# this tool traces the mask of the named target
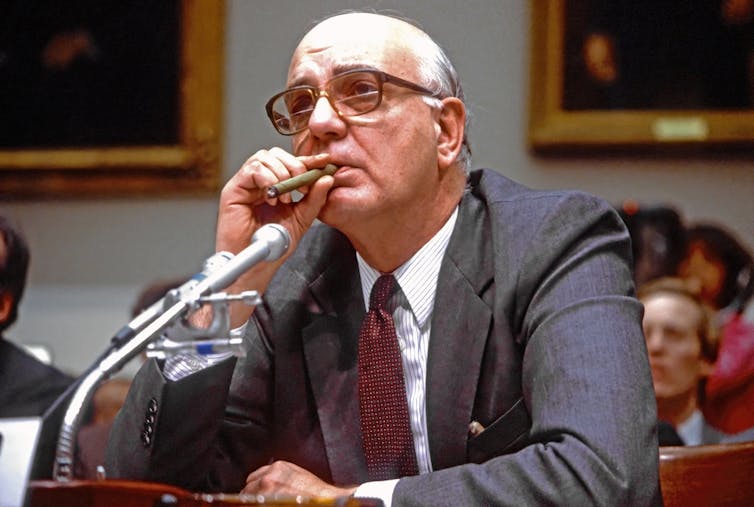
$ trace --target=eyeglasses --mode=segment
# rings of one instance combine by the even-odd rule
[[[306,129],[311,115],[319,98],[323,96],[327,98],[333,109],[342,117],[358,116],[374,110],[380,105],[383,93],[383,83],[389,83],[414,91],[421,94],[439,98],[437,94],[422,86],[374,69],[354,69],[334,76],[324,85],[323,89],[308,85],[296,86],[275,95],[266,104],[267,114],[277,131],[284,135],[293,135]]]

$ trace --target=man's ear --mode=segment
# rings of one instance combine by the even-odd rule
[[[441,169],[449,167],[456,159],[461,149],[464,137],[466,116],[465,104],[460,99],[453,97],[442,99],[442,108],[437,119],[438,129],[437,147],[438,151],[438,164]]]
[[[0,322],[4,322],[8,319],[11,312],[13,299],[12,298],[12,294],[8,291],[0,291]]]

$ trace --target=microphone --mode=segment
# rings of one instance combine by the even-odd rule
[[[117,331],[111,339],[112,344],[119,347],[135,336],[138,332],[170,306],[195,287],[211,273],[232,259],[233,255],[228,252],[223,251],[214,254],[203,262],[202,271],[194,275],[181,285],[168,291],[166,295],[142,311],[127,324]]]
[[[89,369],[78,383],[74,394],[64,415],[59,434],[52,476],[59,481],[67,481],[73,478],[75,440],[83,415],[83,408],[89,401],[100,382],[138,354],[161,332],[181,319],[187,310],[193,308],[200,298],[226,288],[247,270],[260,262],[278,260],[290,247],[290,235],[284,227],[276,224],[262,226],[253,236],[251,244],[235,256],[227,253],[221,257],[229,256],[221,266],[206,269],[206,276],[187,289],[185,283],[177,292],[185,291],[177,300],[169,302],[174,297],[169,294],[161,301],[164,306],[153,318],[140,316],[117,333],[103,359]],[[237,339],[231,336],[229,340],[209,340],[186,344],[204,350],[235,350]],[[131,337],[116,347],[116,339],[120,340],[127,335]]]
[[[250,268],[263,261],[273,261],[278,259],[286,252],[290,245],[290,236],[288,232],[283,226],[276,224],[268,224],[263,226],[253,235],[251,244],[223,265],[214,270],[191,291],[198,296],[202,296],[225,289]]]
[[[204,262],[202,271],[194,275],[182,285],[169,291],[167,295],[143,311],[130,322],[121,328],[111,339],[112,345],[118,348],[128,341],[175,302],[188,298],[195,299],[201,296],[224,289],[236,280],[239,276],[259,262],[277,260],[286,252],[290,244],[290,235],[284,227],[277,224],[269,224],[261,227],[252,237],[252,244],[235,256],[228,252],[219,252],[210,257]]]

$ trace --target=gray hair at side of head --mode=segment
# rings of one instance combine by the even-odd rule
[[[459,75],[446,53],[432,38],[427,35],[427,51],[417,51],[417,56],[419,63],[419,70],[422,77],[423,85],[432,91],[439,97],[456,97],[465,103],[465,96]],[[462,145],[457,160],[466,173],[470,171],[471,161],[471,148],[468,139],[468,133],[470,125],[470,115],[467,108]],[[427,97],[427,101],[432,105],[433,98]]]

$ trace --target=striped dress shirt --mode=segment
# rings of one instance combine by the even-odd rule
[[[410,419],[419,472],[424,474],[433,470],[429,452],[426,418],[426,371],[431,321],[440,267],[456,221],[458,212],[457,207],[450,218],[431,240],[427,243],[410,259],[392,273],[396,279],[400,288],[387,303],[388,310],[392,313],[400,346]],[[357,252],[357,259],[365,308],[368,309],[371,290],[378,277],[382,274],[367,264]],[[382,482],[394,485],[395,481],[379,481],[371,484],[375,486]],[[360,487],[357,496],[367,496]]]

